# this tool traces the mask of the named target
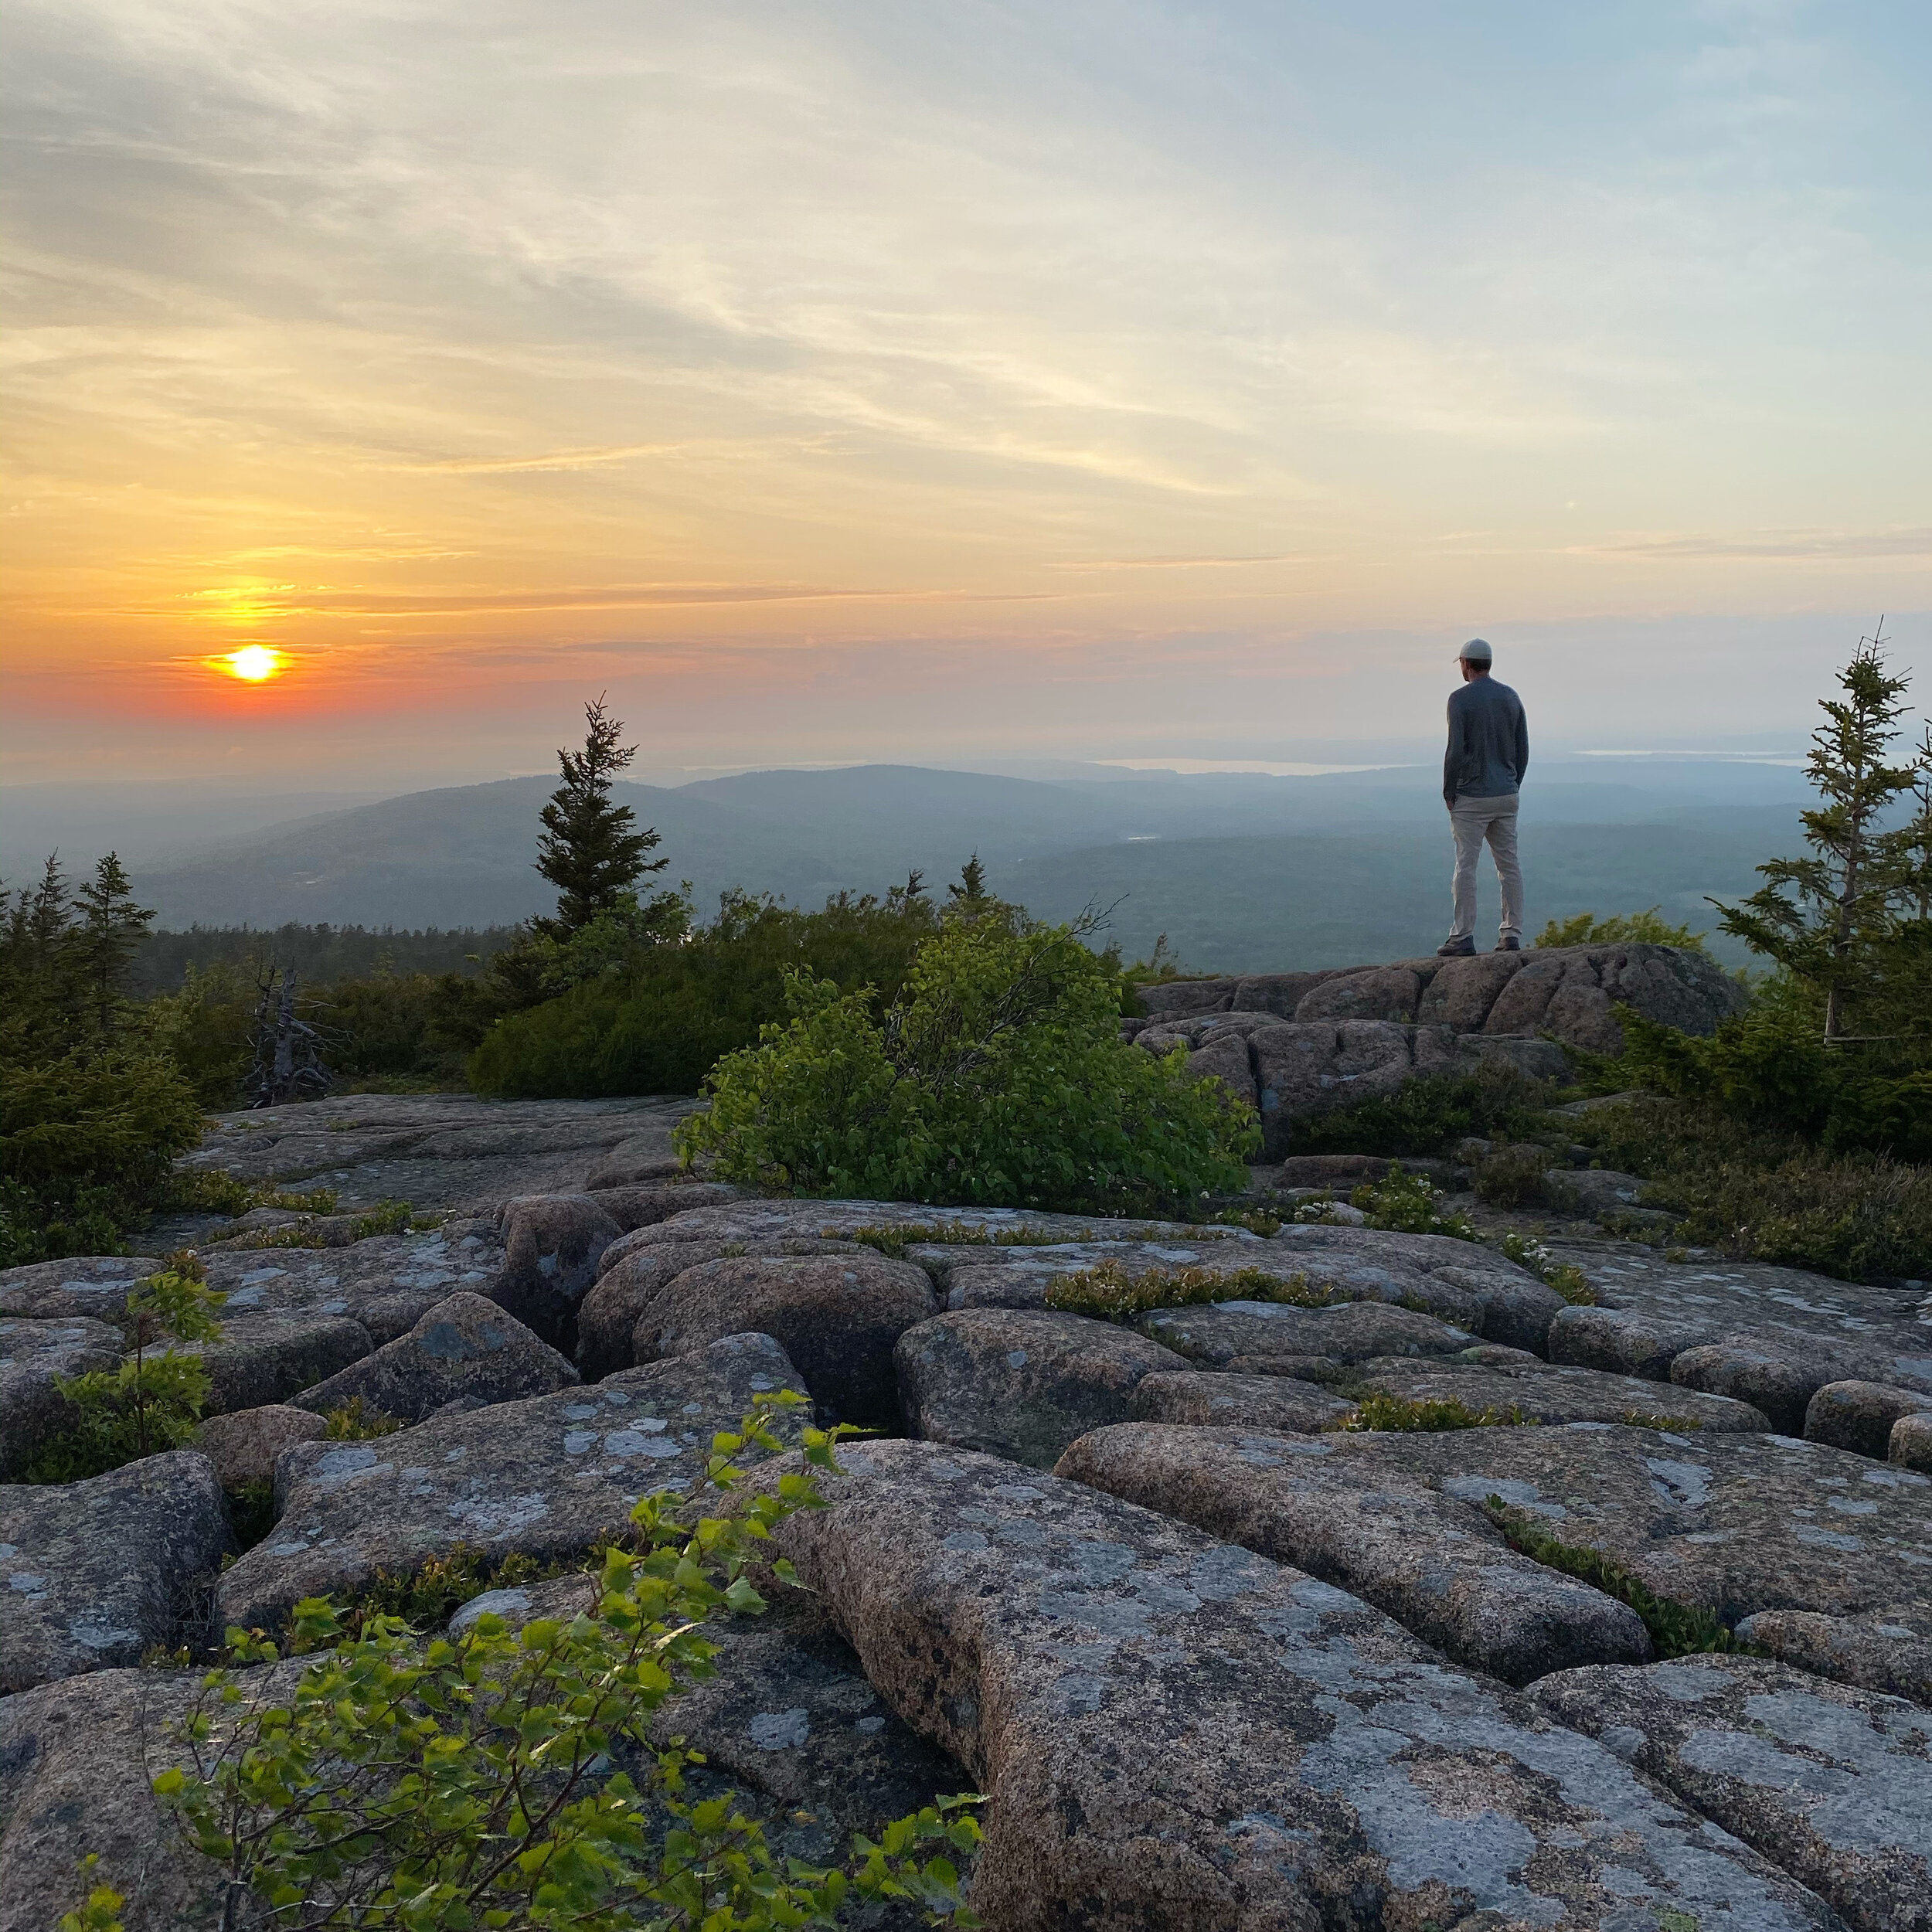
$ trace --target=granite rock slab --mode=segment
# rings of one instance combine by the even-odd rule
[[[1927,1932],[1932,1927],[1932,1714],[1903,1700],[1826,1683],[1775,1662],[1730,1655],[1670,1661],[1642,1668],[1594,1668],[1558,1673],[1536,1685],[1534,1701],[1558,1721],[1598,1739],[1696,1811],[1756,1850],[1828,1903],[1855,1932]]]
[[[639,1362],[683,1355],[728,1335],[757,1332],[774,1336],[793,1363],[825,1420],[877,1428],[896,1423],[899,1404],[893,1351],[903,1335],[936,1311],[931,1283],[921,1269],[869,1252],[817,1257],[769,1253],[706,1261],[673,1276],[639,1316],[633,1335],[633,1352]]]
[[[0,1317],[0,1481],[12,1480],[23,1471],[37,1451],[54,1437],[73,1426],[79,1414],[60,1391],[60,1380],[117,1367],[124,1349],[121,1331],[107,1322],[83,1316],[34,1319]]]
[[[1932,1709],[1932,1638],[1874,1617],[1840,1618],[1805,1611],[1771,1610],[1757,1613],[1739,1623],[1736,1634],[1745,1641],[1803,1670],[1844,1683],[1906,1699]]]
[[[549,1394],[579,1383],[576,1367],[494,1301],[472,1292],[458,1291],[430,1308],[406,1334],[302,1392],[294,1403],[318,1416],[359,1398],[365,1407],[409,1422],[420,1422],[453,1401],[486,1405]]]
[[[503,1203],[496,1223],[505,1247],[501,1271],[486,1291],[521,1322],[567,1356],[575,1352],[577,1306],[597,1278],[597,1264],[606,1250],[624,1232],[609,1213],[587,1194],[521,1197]]]
[[[149,1645],[199,1645],[209,1635],[212,1586],[223,1557],[233,1546],[219,1488],[209,1458],[189,1450],[151,1456],[104,1475],[65,1485],[0,1486],[0,1696],[85,1672],[137,1663]]]
[[[221,1576],[219,1600],[223,1623],[268,1628],[305,1595],[354,1594],[382,1570],[403,1575],[466,1544],[496,1560],[516,1551],[547,1561],[586,1550],[600,1535],[624,1531],[631,1506],[644,1493],[689,1488],[701,1478],[714,1433],[733,1426],[761,1393],[802,1386],[780,1347],[767,1335],[736,1335],[675,1361],[624,1372],[599,1385],[432,1420],[397,1434],[366,1441],[300,1444],[282,1452],[276,1475],[280,1516],[275,1530]]]
[[[908,1329],[899,1339],[895,1359],[906,1426],[913,1434],[1049,1469],[1071,1440],[1087,1430],[1127,1417],[1136,1387],[1147,1375],[1186,1370],[1189,1364],[1175,1353],[1131,1329],[1066,1312],[981,1308],[951,1312]]]
[[[1083,1436],[1062,1458],[1055,1473],[1185,1522],[1352,1592],[1460,1663],[1517,1685],[1584,1662],[1648,1662],[1652,1648],[1635,1611],[1591,1587],[1516,1553],[1488,1522],[1446,1499],[1425,1481],[1388,1471],[1369,1483],[1309,1440],[1227,1427],[1127,1425]]]
[[[366,1327],[350,1316],[301,1310],[263,1310],[222,1316],[223,1334],[217,1341],[175,1345],[175,1352],[197,1356],[210,1378],[211,1392],[206,1407],[210,1414],[280,1403],[324,1382],[370,1354],[376,1345]]]
[[[1551,1723],[1519,1696],[1456,1669],[1359,1598],[1160,1515],[1000,1460],[920,1442],[876,1442],[842,1451],[843,1472],[824,1483],[828,1507],[788,1519],[777,1538],[862,1662],[869,1682],[906,1722],[964,1763],[990,1800],[971,1902],[1002,1932],[1137,1932],[1168,1926],[1199,1932],[1312,1932],[1322,1925],[1631,1927],[1679,1910],[1701,1925],[1774,1932],[1835,1923],[1818,1900],[1736,1841],[1716,1835],[1595,1741]]]
[[[1537,1363],[1484,1366],[1458,1359],[1438,1363],[1406,1359],[1364,1362],[1358,1372],[1369,1389],[1413,1403],[1457,1400],[1477,1413],[1492,1410],[1541,1423],[1607,1422],[1685,1430],[1769,1430],[1769,1420],[1760,1410],[1742,1401],[1594,1370]]]
[[[0,1316],[43,1319],[69,1319],[86,1316],[112,1322],[121,1315],[128,1289],[161,1269],[162,1260],[155,1257],[80,1257],[26,1264],[0,1271]]]
[[[367,1209],[389,1200],[409,1200],[417,1210],[474,1212],[515,1196],[581,1190],[602,1158],[619,1146],[651,1137],[668,1153],[670,1129],[700,1104],[681,1096],[587,1100],[493,1101],[466,1094],[400,1095],[351,1094],[217,1116],[199,1148],[177,1165],[190,1171],[227,1171],[245,1180],[334,1188],[345,1209]]]
[[[1270,1432],[1316,1432],[1352,1413],[1355,1405],[1315,1383],[1290,1377],[1224,1372],[1175,1372],[1149,1374],[1134,1389],[1128,1409],[1131,1420],[1194,1426],[1234,1426]]]
[[[0,1699],[0,1932],[47,1932],[83,1903],[90,1883],[108,1883],[124,1899],[119,1916],[126,1932],[219,1932],[223,1925],[223,1867],[196,1852],[151,1792],[152,1778],[185,1761],[175,1735],[200,1687],[201,1672],[117,1668],[66,1679]],[[304,1665],[298,1661],[236,1673],[249,1709],[287,1699]],[[90,1879],[77,1869],[89,1852],[100,1861]]]
[[[1235,1359],[1284,1355],[1324,1357],[1343,1363],[1397,1355],[1451,1357],[1476,1342],[1474,1334],[1423,1313],[1377,1301],[1345,1302],[1314,1309],[1289,1304],[1238,1301],[1150,1311],[1141,1319],[1143,1332],[1195,1365],[1220,1368]]]
[[[1399,1474],[1420,1478],[1478,1514],[1490,1495],[1528,1514],[1556,1539],[1598,1551],[1634,1573],[1657,1595],[1706,1610],[1730,1626],[1761,1610],[1802,1609],[1839,1617],[1869,1617],[1932,1636],[1932,1479],[1816,1444],[1770,1435],[1707,1431],[1687,1435],[1595,1423],[1527,1428],[1482,1428],[1433,1434],[1338,1434],[1322,1437],[1316,1448],[1345,1478],[1371,1486]]]

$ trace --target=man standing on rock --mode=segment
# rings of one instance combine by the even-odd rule
[[[1449,697],[1444,789],[1454,838],[1454,921],[1450,937],[1437,951],[1443,957],[1474,954],[1477,865],[1486,838],[1495,862],[1502,897],[1499,951],[1518,951],[1522,947],[1522,893],[1517,847],[1519,791],[1527,767],[1529,752],[1525,710],[1515,692],[1493,679],[1491,645],[1479,638],[1464,644],[1458,658],[1464,684]]]

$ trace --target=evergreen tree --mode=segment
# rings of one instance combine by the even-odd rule
[[[116,853],[111,852],[97,862],[94,875],[77,893],[77,918],[64,938],[77,997],[82,1008],[81,1028],[98,1044],[113,1036],[124,1010],[125,979],[155,913],[134,904],[131,884]]]
[[[1838,679],[1845,698],[1820,700],[1828,721],[1814,733],[1808,771],[1824,803],[1801,815],[1811,856],[1771,860],[1757,869],[1768,883],[1735,908],[1720,908],[1720,924],[1824,995],[1824,1037],[1828,1043],[1846,1040],[1854,1015],[1886,1002],[1885,961],[1896,946],[1897,918],[1909,867],[1909,832],[1884,829],[1885,815],[1900,794],[1914,789],[1919,763],[1896,765],[1886,762],[1910,679],[1889,673],[1879,637],[1865,638]]]
[[[975,851],[964,866],[959,881],[948,886],[949,903],[955,909],[969,913],[978,911],[989,903],[991,896],[987,889],[985,869]]]
[[[631,764],[637,747],[621,746],[622,723],[609,715],[604,696],[585,707],[588,731],[581,750],[558,750],[563,783],[543,810],[536,869],[560,891],[557,914],[531,921],[534,930],[550,940],[567,940],[599,916],[614,911],[643,876],[664,870],[668,859],[646,860],[660,842],[655,828],[634,831],[635,815],[629,807],[614,804],[609,795],[614,780]]]

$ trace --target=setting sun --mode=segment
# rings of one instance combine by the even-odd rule
[[[245,682],[260,682],[277,677],[287,668],[288,659],[283,652],[261,645],[250,645],[228,654],[217,661],[230,675]]]

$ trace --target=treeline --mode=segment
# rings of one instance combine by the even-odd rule
[[[514,927],[409,930],[290,923],[271,928],[193,926],[185,931],[149,931],[142,938],[128,970],[128,992],[140,998],[180,991],[192,971],[204,974],[219,965],[252,969],[270,961],[308,985],[387,975],[478,974],[491,957],[513,943],[519,930]]]

